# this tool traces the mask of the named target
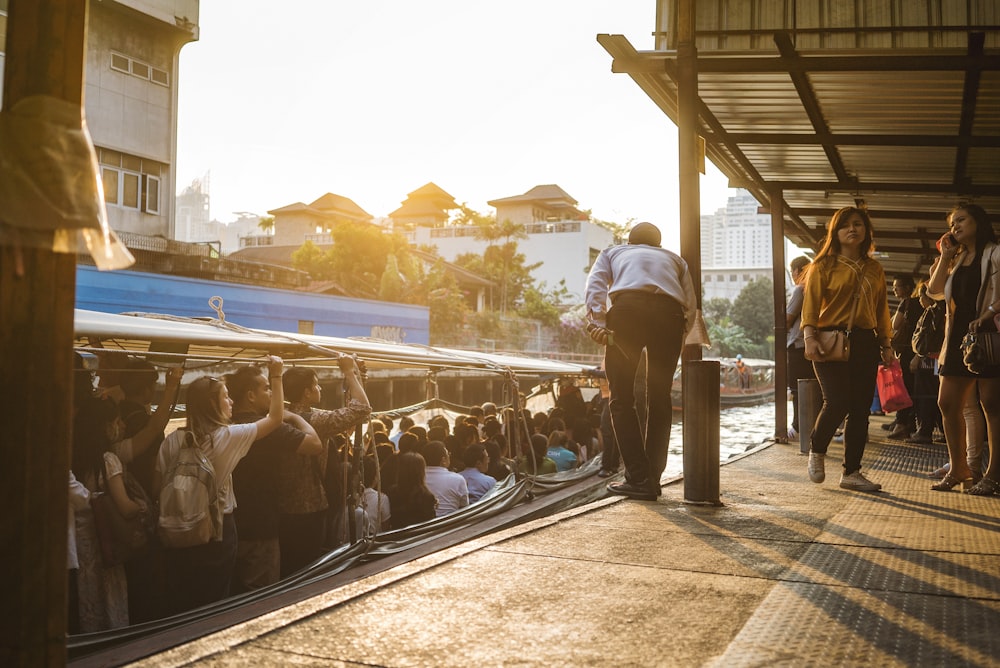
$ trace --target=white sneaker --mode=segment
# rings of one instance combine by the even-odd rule
[[[789,427],[788,431],[787,436],[789,440],[793,440],[798,438],[798,433],[794,428],[790,427]]]
[[[876,492],[882,489],[881,484],[875,483],[864,477],[859,470],[852,473],[842,475],[840,482],[840,487],[846,489],[868,492]]]
[[[825,479],[825,454],[817,453],[810,451],[808,463],[808,472],[810,480],[815,483],[822,483]]]

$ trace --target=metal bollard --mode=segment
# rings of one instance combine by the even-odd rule
[[[722,506],[720,499],[720,362],[713,360],[691,360],[683,363],[682,378],[682,391],[684,503]]]
[[[822,393],[818,381],[814,379],[798,379],[797,383],[799,416],[798,414],[800,454],[809,454],[811,434],[818,414],[822,405]]]

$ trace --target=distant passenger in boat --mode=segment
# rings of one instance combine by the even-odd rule
[[[588,276],[585,300],[588,312],[588,333],[593,340],[606,347],[605,366],[610,388],[610,410],[621,456],[626,468],[625,481],[610,483],[607,488],[611,493],[651,501],[660,494],[660,479],[666,464],[672,416],[671,385],[685,335],[693,323],[697,302],[687,263],[675,253],[660,247],[661,235],[655,225],[643,222],[632,228],[626,245],[613,246],[600,252]],[[635,385],[642,350],[646,350],[645,411],[637,405]]]
[[[566,446],[567,439],[565,431],[554,431],[549,434],[546,457],[556,463],[557,471],[566,471],[575,468],[579,462],[577,454],[570,450]]]
[[[424,457],[426,464],[426,484],[438,501],[436,513],[438,517],[457,511],[469,504],[469,496],[467,484],[464,478],[459,474],[449,470],[450,460],[448,450],[442,441],[431,441],[425,446]]]
[[[490,417],[497,417],[498,411],[496,404],[492,402],[484,402],[481,407],[483,411],[483,416],[484,420]]]
[[[448,448],[450,460],[456,465],[453,468],[460,471],[464,462],[464,452],[466,448],[478,441],[478,433],[475,427],[466,423],[456,424],[454,433],[445,439],[446,447]]]
[[[535,475],[539,475],[552,473],[556,473],[558,469],[556,463],[546,455],[548,448],[548,440],[546,436],[542,434],[533,434],[530,439],[530,451],[518,459],[518,468],[520,472]]]
[[[399,448],[399,440],[401,436],[414,426],[414,420],[408,416],[405,416],[400,419],[397,432],[390,436],[390,441],[395,445],[397,452]]]
[[[388,495],[376,489],[379,479],[379,471],[376,467],[375,457],[370,456],[364,461],[363,478],[364,489],[361,499],[361,506],[364,512],[367,523],[367,534],[372,535],[390,530],[391,526],[391,503]]]
[[[485,447],[481,444],[475,443],[466,448],[463,454],[465,467],[460,473],[467,483],[469,502],[474,503],[493,488],[496,484],[497,480],[487,474],[490,462],[490,457]]]
[[[278,471],[282,490],[280,535],[282,563],[282,578],[308,565],[326,551],[328,531],[333,524],[340,521],[342,512],[338,509],[331,513],[324,485],[325,475],[328,464],[328,442],[335,435],[365,422],[371,414],[371,407],[362,384],[360,371],[354,359],[343,355],[338,361],[338,365],[345,378],[347,389],[347,405],[334,411],[315,408],[322,401],[322,390],[315,372],[311,369],[296,367],[286,371],[285,389],[292,412],[300,415],[315,428],[324,444],[324,451],[317,456],[283,455]]]
[[[507,446],[505,441],[503,445],[494,440],[491,440],[482,442],[489,456],[489,466],[486,472],[489,476],[498,481],[504,480],[512,473],[511,468],[504,462],[507,455]]]
[[[399,453],[397,470],[398,474],[397,484],[389,493],[391,507],[395,509],[392,515],[391,525],[394,530],[434,519],[436,515],[437,498],[428,488],[425,481],[426,467],[423,457],[415,452]]]
[[[287,411],[279,428],[255,442],[249,452],[233,470],[233,486],[238,504],[234,516],[239,537],[233,585],[234,593],[241,593],[273,584],[280,580],[279,507],[280,488],[276,474],[282,454],[316,455],[323,451],[323,446],[314,429],[300,416]],[[246,366],[227,376],[225,380],[233,403],[232,422],[236,424],[252,423],[266,415],[270,407],[271,392],[268,380],[260,368]]]
[[[751,380],[752,376],[750,367],[744,363],[743,359],[741,354],[737,354],[736,358],[735,367],[737,374],[738,387],[742,390],[750,391],[751,387]]]

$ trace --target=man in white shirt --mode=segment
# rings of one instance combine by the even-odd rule
[[[670,391],[673,376],[686,333],[693,324],[697,302],[686,262],[676,254],[660,247],[661,234],[653,224],[643,222],[636,225],[630,232],[628,244],[610,247],[600,253],[588,277],[585,300],[590,322],[587,329],[592,339],[606,347],[605,366],[610,387],[610,412],[622,460],[626,467],[625,481],[607,485],[611,493],[652,501],[660,494],[660,479],[666,463],[672,413]],[[634,388],[638,365],[643,348],[647,354],[646,389],[646,424],[640,424]]]
[[[438,500],[436,515],[439,517],[463,508],[469,504],[469,496],[467,483],[463,475],[447,470],[450,462],[448,450],[442,441],[429,441],[424,449],[424,458],[426,462],[426,485]]]

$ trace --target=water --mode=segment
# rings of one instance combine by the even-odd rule
[[[725,461],[731,456],[739,454],[774,437],[774,402],[752,407],[736,407],[720,410],[720,460]],[[664,478],[672,477],[681,474],[683,467],[683,427],[679,411],[676,411],[672,425],[668,458]],[[789,402],[789,416],[792,409]]]

